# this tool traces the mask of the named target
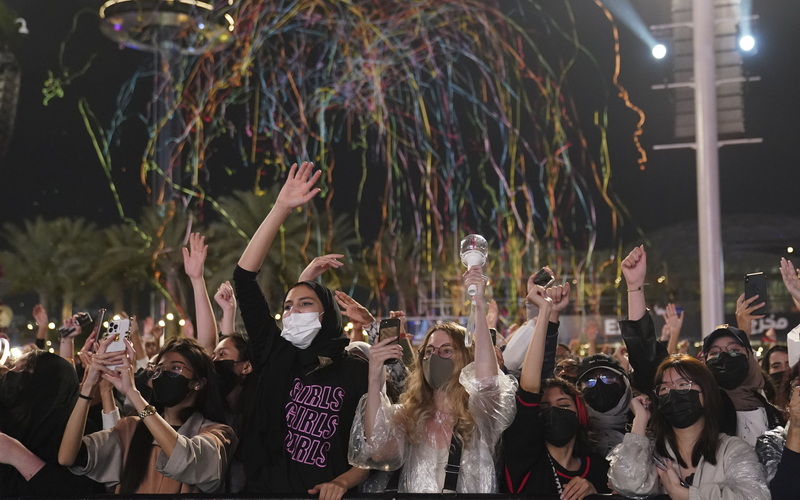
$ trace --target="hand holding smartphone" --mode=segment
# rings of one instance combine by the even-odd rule
[[[388,345],[399,342],[400,330],[400,318],[388,318],[380,321],[379,326],[378,341],[382,341],[388,338],[395,337],[397,338]],[[393,364],[398,362],[400,359],[393,359],[385,360],[384,364]]]
[[[534,275],[533,279],[533,283],[544,288],[549,287],[555,281],[555,277],[548,272],[546,268],[542,268]]]
[[[124,318],[118,320],[113,320],[109,322],[108,328],[103,337],[103,341],[113,336],[113,339],[106,349],[106,352],[118,352],[127,350],[126,340],[130,339],[130,319]],[[119,365],[109,366],[107,367],[112,371],[117,369]]]
[[[765,304],[750,314],[757,315],[767,315],[767,296],[766,277],[763,272],[746,274],[745,279],[745,300],[757,295],[760,297],[754,302],[759,303],[763,302]]]

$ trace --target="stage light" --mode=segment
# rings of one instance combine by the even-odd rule
[[[792,246],[788,246],[787,249],[787,253],[792,253],[794,252],[794,248]]]
[[[755,47],[756,42],[753,36],[749,35],[745,35],[740,37],[738,42],[740,49],[746,52],[752,51]]]
[[[656,59],[663,59],[667,54],[667,49],[664,44],[658,43],[652,47],[652,52],[651,50],[652,56]]]

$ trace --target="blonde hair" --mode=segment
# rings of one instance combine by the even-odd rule
[[[474,359],[472,348],[467,348],[464,341],[466,329],[456,323],[448,322],[432,326],[425,335],[421,349],[424,349],[433,333],[437,331],[444,331],[451,339],[451,344],[455,351],[453,357],[454,369],[450,378],[441,388],[445,399],[451,410],[451,416],[455,419],[453,432],[461,441],[463,446],[467,447],[475,428],[474,419],[468,409],[469,396],[466,390],[459,382],[459,376],[463,368]],[[434,416],[435,411],[434,398],[434,391],[425,380],[423,373],[422,357],[420,354],[416,359],[409,375],[405,390],[398,401],[402,404],[401,420],[409,440],[417,444],[424,434],[424,423]]]

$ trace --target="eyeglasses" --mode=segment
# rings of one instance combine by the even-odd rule
[[[440,358],[447,359],[451,358],[455,351],[453,347],[446,344],[438,347],[436,347],[429,345],[426,346],[423,351],[423,359],[429,359],[433,354],[437,354]]]
[[[676,384],[672,384],[671,388],[670,384],[663,384],[656,385],[655,389],[655,393],[659,396],[665,395],[674,390],[676,392],[679,394],[687,394],[692,388],[694,384],[692,380],[680,379],[678,380],[683,380]]]
[[[152,363],[148,364],[147,369],[151,379],[156,379],[164,373],[173,378],[182,375],[186,371],[193,372],[193,370],[184,364],[178,362],[174,362],[168,365],[162,364],[153,365]]]
[[[578,366],[574,365],[560,365],[562,366],[557,366],[555,370],[556,374],[564,373],[573,374],[577,374],[578,370]]]
[[[590,388],[595,387],[598,381],[602,381],[603,384],[608,385],[620,382],[620,377],[617,375],[610,375],[602,374],[580,381],[582,388]]]
[[[732,356],[745,355],[746,353],[745,347],[740,344],[731,342],[723,348],[719,346],[713,347],[709,349],[707,354],[707,358],[713,358],[718,357],[721,353],[726,352]]]

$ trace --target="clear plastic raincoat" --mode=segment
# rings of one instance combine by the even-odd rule
[[[432,419],[424,427],[428,432],[413,443],[407,438],[404,427],[395,423],[401,405],[394,405],[382,394],[383,405],[378,412],[371,439],[366,440],[364,427],[366,403],[366,395],[361,399],[351,431],[348,459],[351,464],[358,467],[382,470],[396,470],[403,466],[398,487],[398,492],[421,493],[441,493],[444,479],[444,469],[448,456],[447,449],[437,449],[433,440],[437,430],[449,424]],[[501,374],[482,380],[475,380],[474,363],[470,363],[461,372],[459,381],[469,395],[469,409],[475,421],[475,429],[471,441],[463,446],[456,492],[461,493],[497,493],[497,483],[494,462],[494,451],[501,434],[512,422],[516,413],[515,396],[518,382],[511,376]]]

